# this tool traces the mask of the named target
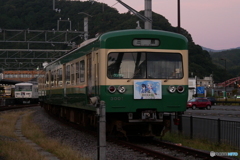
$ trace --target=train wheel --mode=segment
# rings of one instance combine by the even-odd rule
[[[114,121],[112,125],[111,123],[111,126],[110,135],[116,137],[121,137],[128,141],[128,138],[126,132],[122,127],[122,121],[117,121],[119,120],[115,121]]]

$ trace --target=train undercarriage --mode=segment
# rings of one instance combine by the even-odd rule
[[[141,136],[142,137],[152,137],[157,136],[164,137],[165,133],[169,131],[171,126],[171,119],[170,114],[162,115],[161,119],[153,119],[149,118],[134,120],[129,119],[129,114],[124,113],[118,114],[116,113],[112,114],[106,113],[106,132],[108,136],[117,137],[128,140],[129,137]],[[95,111],[84,110],[76,108],[72,108],[61,106],[41,103],[41,107],[43,107],[48,113],[68,121],[79,125],[80,126],[85,127],[89,129],[97,129],[99,120],[97,115]],[[175,112],[174,124],[178,123],[178,119],[179,114]],[[131,119],[131,114],[130,117]]]

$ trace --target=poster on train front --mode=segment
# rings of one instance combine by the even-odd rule
[[[134,99],[162,99],[162,88],[161,81],[159,80],[135,80],[134,83]]]

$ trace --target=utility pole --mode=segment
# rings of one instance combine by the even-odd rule
[[[88,38],[88,17],[93,17],[93,16],[88,14],[84,12],[80,12],[77,14],[85,14],[86,16],[84,19],[84,40],[86,41]]]
[[[150,18],[148,19],[152,19],[152,0],[145,0],[145,9],[144,13],[145,17]],[[152,29],[152,22],[150,21],[145,21],[145,29]]]
[[[181,29],[180,24],[180,0],[178,0],[178,33],[180,33],[180,27]]]
[[[197,91],[197,86],[198,88],[197,83],[197,76],[195,76],[196,88],[196,92],[195,97],[197,97],[198,96]]]
[[[105,101],[100,101],[100,105],[98,109],[97,107],[98,113],[99,126],[98,143],[98,158],[96,159],[101,160],[106,160],[106,116]]]

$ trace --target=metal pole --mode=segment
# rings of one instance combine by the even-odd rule
[[[225,97],[226,95],[225,101],[227,101],[227,97],[226,86],[226,80],[225,82]],[[225,73],[227,73],[226,66],[226,58],[225,61]]]
[[[180,27],[181,29],[180,24],[180,0],[178,0],[178,33],[180,33]]]
[[[105,103],[104,101],[100,101],[100,108],[99,123],[99,154],[98,156],[99,160],[106,160],[106,116],[105,107]]]
[[[218,142],[220,145],[221,141],[221,123],[220,125],[221,121],[218,117],[217,123],[218,129]]]
[[[59,31],[59,20],[57,20],[57,31]]]
[[[84,39],[85,41],[88,40],[88,17],[85,17],[84,20]]]
[[[193,118],[194,117],[190,116],[190,139],[193,139]]]
[[[88,40],[88,16],[90,17],[94,17],[93,16],[88,14],[84,12],[80,12],[77,14],[83,14],[87,15],[87,17],[84,18],[84,40]]]
[[[70,27],[70,32],[71,30],[71,21],[69,19]]]
[[[53,10],[55,10],[55,0],[53,0]]]
[[[145,0],[145,13],[144,11],[145,17],[146,17],[150,19],[152,19],[152,0]],[[148,29],[152,29],[152,22],[148,21],[145,21],[145,27],[143,28]]]
[[[178,116],[177,117],[179,118],[179,122],[180,122],[178,126],[178,130],[179,134],[182,134],[182,113],[180,112],[177,113]]]
[[[196,88],[196,93],[195,97],[197,97],[198,96],[197,91],[197,76],[195,76],[196,84],[196,86],[195,90]]]

